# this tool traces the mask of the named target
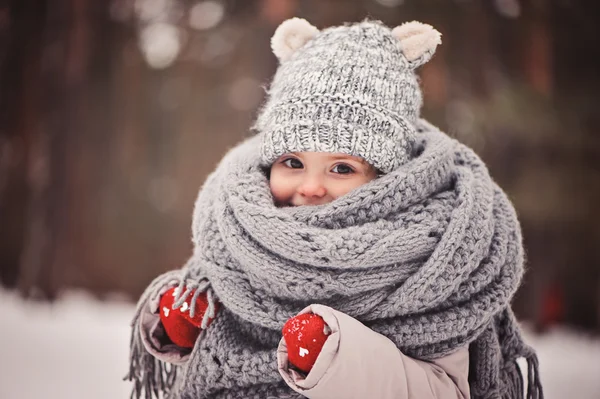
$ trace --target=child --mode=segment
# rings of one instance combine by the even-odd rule
[[[501,398],[542,397],[535,352],[523,342],[509,305],[523,274],[523,252],[519,225],[509,200],[490,177],[483,163],[474,153],[420,118],[421,94],[414,70],[429,60],[440,42],[440,34],[430,26],[413,21],[391,29],[372,21],[319,30],[303,19],[285,21],[273,35],[272,48],[281,62],[255,126],[258,134],[230,150],[200,190],[193,217],[194,254],[183,268],[156,278],[140,299],[133,327],[130,379],[135,381],[134,395],[179,398]],[[527,390],[516,359],[523,356],[528,366]]]

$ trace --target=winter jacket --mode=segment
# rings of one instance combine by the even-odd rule
[[[332,330],[311,372],[306,377],[288,368],[286,343],[282,338],[277,350],[278,368],[285,382],[295,391],[309,398],[316,399],[334,398],[423,399],[435,398],[454,399],[463,399],[470,398],[468,379],[469,360],[468,351],[466,347],[446,356],[428,362],[411,358],[405,355],[386,337],[372,330],[350,316],[323,305],[311,305],[299,313],[312,312],[321,316]],[[161,337],[161,328],[157,300],[146,307],[147,311],[142,314],[141,333],[145,347],[154,356],[163,361],[176,364],[183,364],[189,358],[189,351],[165,342]]]

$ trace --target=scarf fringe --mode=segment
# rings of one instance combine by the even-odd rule
[[[502,396],[505,399],[512,399],[523,398],[524,392],[524,378],[518,363],[516,361],[512,361],[506,365],[503,371],[503,380],[507,383],[505,384],[506,390]]]
[[[502,372],[503,388],[501,393],[502,399],[514,399],[518,398],[529,399],[544,399],[543,391],[539,374],[539,364],[538,359],[534,352],[523,358],[526,364],[526,370],[523,370],[516,359],[505,364]],[[493,390],[491,390],[482,397],[496,397]],[[525,373],[526,372],[527,379],[525,380]],[[525,388],[525,381],[527,385]]]
[[[146,351],[137,332],[137,337],[132,338],[129,374],[125,378],[125,380],[133,381],[133,388],[130,397],[138,399],[143,398],[148,399],[166,397],[173,386],[177,376],[177,366],[158,360]]]
[[[196,309],[196,299],[203,293],[207,292],[208,307],[201,324],[201,328],[206,328],[208,321],[215,316],[216,311],[214,294],[209,282],[205,278],[198,282],[190,279],[189,270],[186,264],[183,269],[165,273],[154,280],[140,298],[132,324],[132,330],[130,344],[130,360],[129,371],[124,380],[134,382],[130,398],[140,399],[167,398],[175,385],[179,368],[176,364],[168,363],[158,359],[148,352],[144,344],[141,331],[141,317],[145,307],[149,306],[149,301],[157,301],[162,294],[171,287],[176,286],[173,309],[178,309],[195,289],[190,306],[190,316],[194,316]]]
[[[526,399],[542,399],[544,398],[542,385],[541,382],[539,370],[539,361],[536,354],[533,352],[529,356],[525,358],[527,365],[527,380],[528,384],[527,388]]]

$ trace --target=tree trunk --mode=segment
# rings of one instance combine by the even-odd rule
[[[9,287],[15,287],[20,277],[20,266],[25,237],[28,233],[26,228],[31,200],[42,165],[32,158],[32,150],[37,149],[43,151],[43,142],[39,135],[40,95],[39,89],[42,83],[40,75],[40,58],[46,15],[46,3],[33,0],[14,0],[2,8],[3,24],[7,24],[0,76],[1,87],[0,96],[0,224],[0,280]]]

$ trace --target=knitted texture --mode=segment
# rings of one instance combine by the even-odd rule
[[[403,53],[400,41],[392,36],[392,31],[379,22],[367,21],[357,24],[329,28],[319,32],[303,46],[280,64],[269,89],[267,100],[253,128],[264,134],[261,149],[263,164],[269,165],[284,153],[309,151],[343,153],[362,157],[384,173],[390,172],[406,162],[412,157],[415,135],[415,125],[422,103],[422,96],[413,67]]]
[[[535,353],[523,341],[508,304],[523,275],[523,252],[520,229],[513,207],[475,153],[424,121],[418,121],[415,158],[400,168],[366,184],[326,205],[276,208],[258,152],[261,137],[255,136],[231,150],[208,178],[200,192],[195,207],[193,225],[194,255],[185,267],[157,278],[141,299],[139,307],[163,285],[175,278],[194,280],[209,293],[208,298],[218,297],[222,307],[212,325],[202,333],[187,363],[170,369],[143,351],[137,317],[134,322],[130,379],[137,381],[135,395],[157,396],[161,391],[172,398],[291,398],[300,397],[284,384],[277,370],[276,350],[284,323],[312,302],[330,306],[353,317],[392,340],[403,353],[421,359],[439,358],[469,344],[471,362],[469,375],[473,398],[523,398],[523,382],[516,360],[524,356],[529,367],[527,398],[542,398]]]

